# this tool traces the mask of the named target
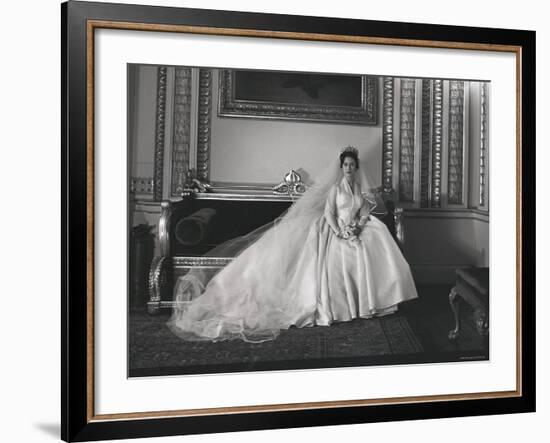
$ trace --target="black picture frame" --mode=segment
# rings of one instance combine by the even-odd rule
[[[81,441],[145,437],[376,422],[383,421],[518,413],[535,411],[535,150],[535,33],[530,31],[296,16],[160,7],[70,1],[61,5],[62,139],[62,276],[62,311],[61,436],[64,441]],[[517,143],[519,171],[518,255],[518,364],[522,369],[518,371],[517,390],[493,395],[406,398],[403,402],[376,404],[339,404],[337,408],[323,405],[294,408],[290,407],[259,410],[243,408],[200,414],[171,414],[156,418],[137,415],[117,416],[95,416],[93,400],[93,253],[93,155],[93,109],[90,105],[93,94],[93,73],[88,62],[91,55],[89,43],[93,40],[94,24],[128,29],[151,26],[174,32],[176,26],[188,26],[262,32],[266,35],[299,35],[307,39],[309,35],[324,36],[328,39],[369,37],[383,44],[403,44],[438,47],[508,48],[518,56],[519,99],[518,112],[519,137]]]

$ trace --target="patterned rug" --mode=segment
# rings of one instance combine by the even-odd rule
[[[399,313],[375,319],[358,319],[348,322],[337,323],[327,327],[292,328],[282,331],[279,337],[275,340],[254,344],[236,340],[213,343],[209,342],[187,342],[173,335],[166,325],[170,314],[151,316],[144,312],[132,311],[129,317],[129,363],[130,375],[155,375],[155,368],[171,368],[170,373],[177,373],[177,368],[182,368],[182,373],[191,372],[185,370],[195,367],[209,367],[213,365],[253,365],[258,363],[279,362],[275,367],[282,367],[281,362],[318,361],[322,359],[347,359],[351,357],[376,357],[417,354],[423,352],[422,346],[412,330],[405,316]]]

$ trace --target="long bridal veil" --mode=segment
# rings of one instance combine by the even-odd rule
[[[175,285],[173,314],[167,325],[175,334],[186,340],[203,340],[214,341],[238,338],[250,342],[259,342],[274,339],[280,331],[294,325],[298,327],[309,326],[317,305],[318,288],[323,277],[326,244],[329,230],[323,216],[327,196],[331,187],[344,179],[338,159],[320,175],[302,196],[298,198],[286,212],[271,223],[263,226],[246,235],[232,239],[212,249],[206,255],[212,257],[235,257],[228,265],[221,269],[196,268],[179,278]],[[372,184],[363,168],[358,168],[356,175],[362,194],[371,202]]]

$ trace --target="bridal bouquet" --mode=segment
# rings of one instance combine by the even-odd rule
[[[359,242],[360,240],[359,236],[363,228],[363,226],[360,222],[354,221],[351,223],[346,225],[341,229],[340,234],[341,238],[354,242]]]
[[[344,239],[354,242],[360,242],[361,240],[359,236],[364,228],[368,220],[370,220],[370,215],[365,215],[367,216],[363,216],[358,220],[354,220],[350,223],[344,226],[340,229],[339,236]]]

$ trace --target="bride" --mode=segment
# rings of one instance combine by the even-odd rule
[[[369,318],[390,314],[396,311],[399,303],[418,297],[409,266],[385,224],[370,214],[373,208],[372,189],[366,175],[360,167],[357,148],[348,147],[341,151],[336,164],[273,224],[214,249],[208,254],[217,257],[229,252],[235,259],[215,275],[210,275],[207,270],[196,269],[178,279],[175,289],[175,307],[168,325],[175,334],[186,340],[215,340],[240,339],[250,342],[259,342],[275,339],[281,330],[291,327],[328,326],[334,322],[347,321],[357,318]]]

